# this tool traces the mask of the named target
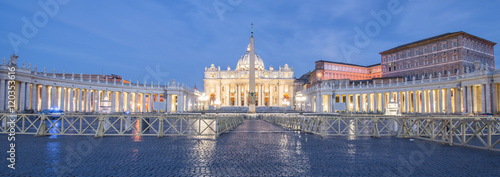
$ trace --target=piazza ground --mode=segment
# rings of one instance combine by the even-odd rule
[[[0,148],[3,152],[1,165],[0,176],[52,176],[56,175],[71,176],[234,176],[494,176],[500,174],[500,152],[496,152],[462,147],[453,147],[423,140],[411,140],[392,137],[375,138],[367,137],[324,137],[287,130],[262,120],[250,119],[229,132],[214,139],[202,139],[183,137],[168,137],[160,138],[152,137],[110,136],[102,138],[93,138],[89,136],[57,136],[35,137],[31,135],[16,135],[16,170],[8,170],[6,158],[8,146],[7,135],[1,134]]]

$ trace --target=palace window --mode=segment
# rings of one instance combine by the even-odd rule
[[[402,54],[399,54],[398,57],[398,59],[402,58]]]
[[[445,70],[443,71],[444,75],[447,75],[449,73],[447,72],[449,71]]]
[[[410,68],[411,66],[411,64],[409,63],[407,63],[407,68]]]
[[[424,54],[427,53],[427,48],[424,48],[423,51]]]
[[[419,66],[419,62],[417,60],[415,63],[416,68],[417,67]]]
[[[443,56],[442,58],[442,62],[446,62],[447,60],[446,56]]]
[[[432,46],[432,50],[433,52],[437,50],[437,46]]]
[[[442,45],[442,49],[446,49],[446,43],[443,43]]]
[[[410,56],[410,52],[408,52],[410,51],[406,52],[406,57],[409,57]]]
[[[427,65],[428,64],[428,60],[424,60],[424,65]]]
[[[452,47],[456,47],[457,46],[457,42],[455,41],[452,42]]]
[[[433,63],[437,63],[437,61],[434,57],[433,62]]]
[[[414,53],[415,56],[418,55],[418,50],[415,50]]]

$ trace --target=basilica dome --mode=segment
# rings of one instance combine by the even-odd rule
[[[237,64],[236,69],[237,70],[249,70],[250,52],[248,51],[243,55],[241,56]],[[259,55],[255,54],[255,69],[258,70],[264,70],[264,65],[263,61]]]

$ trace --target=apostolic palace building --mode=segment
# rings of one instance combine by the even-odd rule
[[[255,103],[257,107],[281,107],[289,105],[291,109],[303,109],[310,112],[386,112],[388,106],[396,104],[400,113],[451,114],[498,113],[500,109],[500,70],[495,70],[494,49],[494,42],[463,32],[455,32],[440,35],[394,47],[380,53],[380,61],[368,66],[332,61],[320,60],[315,62],[314,70],[295,79],[293,69],[286,64],[282,67],[274,68],[270,66],[266,69],[263,61],[259,55],[255,55]],[[40,111],[46,109],[55,108],[70,112],[101,112],[101,102],[111,102],[111,112],[152,112],[156,111],[179,112],[198,110],[202,105],[209,109],[213,109],[217,106],[224,107],[249,107],[249,92],[250,54],[255,52],[249,46],[246,53],[241,56],[234,69],[217,67],[213,64],[204,71],[204,89],[203,93],[178,83],[174,79],[171,83],[135,82],[127,81],[116,75],[72,74],[74,73],[40,71],[28,64],[17,64],[17,56],[12,55],[8,62],[4,58],[0,66],[0,111],[6,111],[13,105],[14,109],[21,112],[27,110]],[[11,80],[11,70],[15,66],[15,79]],[[208,98],[206,102],[198,99],[201,95]],[[13,83],[15,90],[8,87]]]

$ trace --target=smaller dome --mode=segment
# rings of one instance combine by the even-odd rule
[[[237,64],[236,70],[249,70],[250,52],[248,51],[243,55],[241,56]],[[261,58],[258,54],[255,54],[256,58],[255,59],[255,69],[258,70],[265,70],[263,61]]]

